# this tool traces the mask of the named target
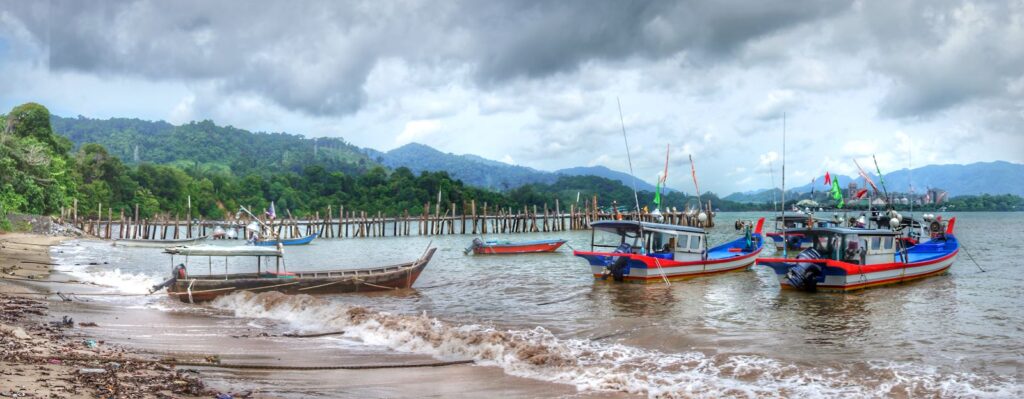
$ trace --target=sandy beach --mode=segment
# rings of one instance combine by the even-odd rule
[[[4,234],[0,238],[0,351],[0,396],[17,397],[73,398],[100,397],[212,397],[216,393],[209,389],[193,374],[155,363],[142,362],[145,358],[126,347],[111,345],[88,331],[90,322],[75,322],[73,317],[66,320],[51,309],[54,302],[47,300],[48,296],[34,294],[50,292],[46,285],[69,285],[38,282],[49,279],[51,262],[48,248],[61,242],[62,238],[27,234]]]
[[[189,312],[128,308],[90,299],[89,294],[101,292],[98,287],[82,284],[51,270],[50,246],[62,243],[62,238],[28,234],[7,234],[0,236],[0,305],[0,396],[72,398],[85,397],[215,397],[219,394],[232,397],[295,398],[313,395],[324,397],[475,397],[497,395],[503,397],[621,397],[620,393],[580,392],[573,386],[511,376],[496,367],[484,367],[468,363],[448,365],[430,356],[377,350],[325,349],[321,341],[268,334],[248,321],[212,310],[205,316]],[[341,366],[368,367],[364,369],[336,370],[313,370]],[[73,291],[68,302],[58,296],[41,294]],[[255,369],[227,368],[232,365],[244,365]],[[441,364],[435,367],[406,367]],[[170,365],[169,360],[187,364]],[[63,323],[65,316],[73,323]]]

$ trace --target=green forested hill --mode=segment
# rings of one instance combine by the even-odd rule
[[[301,172],[305,166],[318,165],[329,171],[339,171],[349,173],[363,173],[376,164],[358,148],[338,138],[309,139],[302,136],[282,133],[269,133],[251,132],[229,126],[219,126],[208,120],[176,126],[162,121],[155,122],[136,119],[114,118],[105,120],[80,117],[68,119],[52,115],[51,124],[54,132],[70,139],[77,149],[87,143],[97,143],[106,148],[110,154],[119,158],[128,164],[153,163],[227,171],[237,175],[256,173],[262,174],[287,171]]]

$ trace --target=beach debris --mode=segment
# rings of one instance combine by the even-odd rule
[[[85,340],[81,343],[85,346],[89,348],[96,348],[98,345],[97,341],[93,340]]]
[[[74,327],[74,322],[71,317],[64,315],[61,321],[51,321],[49,324],[54,327],[61,328],[69,328]]]
[[[77,325],[80,327],[98,327],[98,325],[94,322],[82,322]]]
[[[108,371],[106,369],[98,368],[82,368],[78,370],[79,375],[80,374],[104,374]]]

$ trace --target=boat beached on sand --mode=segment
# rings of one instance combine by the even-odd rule
[[[812,246],[801,251],[795,259],[781,258],[761,258],[756,264],[771,267],[783,288],[793,288],[806,291],[847,291],[914,280],[947,272],[959,252],[958,241],[953,233],[956,219],[952,217],[943,229],[933,228],[928,241],[911,246],[906,246],[906,241],[901,239],[899,231],[884,229],[870,229],[839,227],[810,228],[797,232],[811,240]],[[941,219],[936,222],[941,226]]]
[[[434,254],[436,248],[430,247],[415,261],[373,268],[305,271],[290,272],[281,270],[283,247],[251,247],[197,246],[168,248],[163,252],[172,255],[170,262],[174,265],[174,256],[186,256],[186,263],[190,257],[257,258],[256,269],[253,273],[227,273],[227,261],[224,274],[213,274],[211,266],[207,275],[192,275],[185,263],[173,266],[171,278],[151,288],[151,293],[166,288],[169,295],[188,303],[210,301],[219,296],[241,291],[257,292],[276,291],[288,294],[330,294],[403,289],[411,288]],[[274,261],[274,269],[270,271],[270,262],[262,269],[263,260],[268,258]],[[201,266],[194,269],[201,271]]]
[[[471,252],[478,255],[491,254],[512,254],[535,253],[547,253],[555,251],[568,241],[564,239],[536,240],[537,241],[516,242],[492,240],[483,241],[479,238],[474,238],[471,246],[464,251],[467,254]]]
[[[644,283],[666,281],[744,269],[753,264],[763,247],[762,231],[764,219],[760,218],[754,227],[746,223],[744,236],[718,246],[708,248],[706,231],[702,228],[636,221],[599,221],[592,224],[592,245],[590,251],[573,251],[574,255],[586,259],[595,278],[605,280],[610,277],[615,281]],[[607,239],[599,243],[599,238]],[[608,247],[608,251],[598,249]]]

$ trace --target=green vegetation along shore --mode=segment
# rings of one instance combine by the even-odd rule
[[[232,213],[241,204],[263,209],[273,200],[278,209],[302,216],[333,206],[372,213],[381,212],[392,215],[407,211],[414,214],[421,212],[426,202],[436,202],[440,191],[441,203],[465,204],[471,200],[494,207],[553,206],[556,198],[564,205],[598,196],[602,208],[616,203],[627,208],[634,205],[633,191],[618,181],[594,176],[562,176],[552,184],[529,184],[500,192],[469,186],[443,172],[421,172],[418,176],[402,166],[391,171],[358,152],[357,148],[339,139],[327,139],[311,144],[284,134],[257,134],[204,122],[183,125],[170,134],[171,124],[119,119],[147,149],[147,158],[153,162],[127,163],[99,143],[83,143],[76,148],[71,139],[54,132],[69,125],[66,119],[52,118],[48,110],[40,104],[26,103],[0,116],[0,217],[10,212],[54,215],[77,199],[81,215],[89,215],[102,204],[104,209],[129,210],[138,204],[143,218],[157,214],[184,215],[190,197],[195,215],[216,220]],[[957,211],[1024,210],[1024,199],[1014,195],[982,195],[951,198],[944,206]],[[85,123],[64,134],[83,140],[103,141],[118,146],[117,154],[125,155],[137,151],[128,139],[117,142],[117,134]],[[774,210],[772,203],[746,204],[723,200],[713,193],[704,193],[700,200],[721,211]],[[663,195],[665,205],[681,209],[696,206],[697,198],[677,191]],[[654,194],[643,190],[638,196],[641,204],[652,204]]]

